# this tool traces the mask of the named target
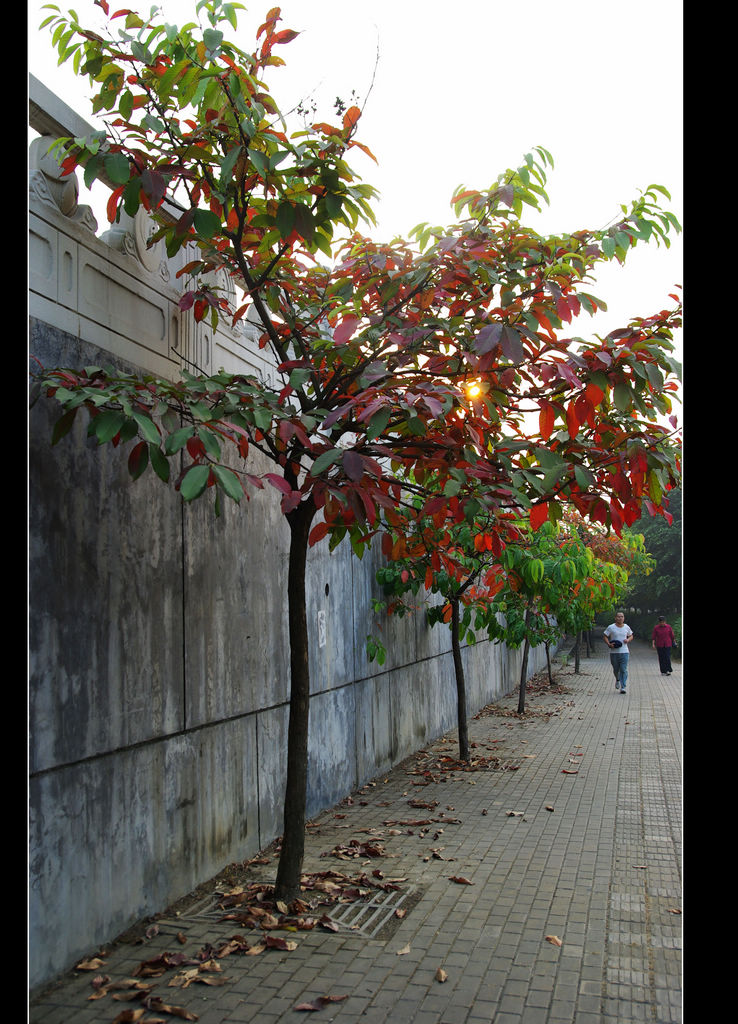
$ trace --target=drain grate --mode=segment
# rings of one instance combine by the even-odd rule
[[[422,897],[422,889],[411,888],[404,891],[378,891],[366,899],[336,904],[325,910],[326,916],[341,930],[360,934],[368,938],[378,938],[385,940],[391,937],[404,918]],[[175,920],[165,918],[158,921],[162,931],[185,930],[197,920],[206,919],[216,921],[222,919],[224,911],[219,902],[220,894],[211,894],[190,907]]]
[[[397,891],[379,892],[366,901],[360,901],[339,905],[329,912],[330,919],[341,927],[364,935],[370,938],[390,938],[404,917],[420,900],[422,893],[416,889],[410,889],[402,892]]]

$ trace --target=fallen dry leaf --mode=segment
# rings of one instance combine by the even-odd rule
[[[408,954],[411,950],[410,942],[404,947],[396,952],[397,956]]]
[[[508,810],[506,813],[507,816],[523,816],[524,812],[520,811]]]
[[[557,936],[553,935],[545,936],[546,941],[561,948],[562,944],[561,939]]]
[[[462,876],[449,876],[449,880],[450,880],[458,884],[473,885],[474,883],[468,879]]]
[[[571,775],[578,774],[578,770],[574,770],[562,769],[562,773]]]
[[[267,936],[265,940],[266,948],[277,949],[284,951],[294,951],[298,946],[298,942],[291,940],[286,940],[280,937],[271,936]]]
[[[681,915],[683,911],[679,908],[669,908],[667,912],[673,914],[677,915]]]
[[[115,1018],[112,1024],[134,1024],[139,1021],[140,1021],[146,1011],[144,1007],[136,1010],[124,1010]]]
[[[75,965],[75,970],[98,970],[105,966],[105,961],[98,957],[80,961],[79,963]]]
[[[164,1003],[161,998],[152,996],[145,999],[145,1008],[151,1010],[157,1011],[181,1018],[188,1021],[195,1021],[199,1019],[198,1015],[182,1007]]]
[[[546,805],[545,808],[547,811],[552,812],[556,809],[551,805]]]
[[[339,1002],[348,998],[347,994],[338,996],[329,995],[327,996],[322,996],[311,1002],[300,1003],[293,1008],[297,1011],[318,1011],[324,1008],[324,1006]]]
[[[435,980],[440,982],[444,982],[447,980],[448,976],[443,968],[439,967],[435,973]]]

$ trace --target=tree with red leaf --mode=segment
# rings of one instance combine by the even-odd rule
[[[521,224],[522,205],[540,206],[551,156],[540,147],[483,192],[460,189],[452,199],[457,220],[446,229],[419,225],[409,240],[383,244],[356,232],[360,219],[372,223],[373,188],[359,181],[345,160],[351,149],[374,155],[354,138],[361,111],[351,106],[338,125],[318,122],[291,133],[264,79],[295,32],[278,30],[279,8],[269,10],[251,54],[228,42],[219,25],[236,22],[234,6],[211,0],[197,6],[208,15],[209,27],[176,27],[120,10],[109,21],[124,19],[116,38],[85,30],[72,12],[47,18],[62,61],[71,57],[96,88],[92,109],[108,118],[101,134],[60,141],[66,172],[83,167],[86,180],[113,181],[109,217],[147,209],[170,257],[186,245],[194,248],[182,302],[199,319],[228,315],[235,324],[251,309],[261,327],[259,346],[272,354],[279,382],[274,388],[244,374],[184,375],[176,382],[104,372],[100,368],[44,370],[37,375],[38,389],[63,406],[52,440],[59,442],[83,405],[91,416],[89,431],[101,443],[130,443],[129,470],[135,479],[149,468],[168,482],[172,457],[182,455],[183,468],[173,481],[185,502],[213,494],[216,514],[223,496],[238,502],[254,488],[274,488],[290,531],[288,598],[291,687],[283,842],[276,882],[277,897],[289,901],[299,890],[304,835],[310,683],[305,605],[305,567],[308,547],[327,537],[332,548],[347,536],[357,556],[401,507],[409,526],[444,502],[453,521],[464,522],[470,501],[485,510],[490,537],[504,538],[508,512],[527,508],[534,523],[557,519],[566,504],[618,531],[648,494],[655,513],[679,474],[677,446],[657,418],[670,413],[677,368],[669,352],[679,306],[592,341],[560,335],[581,311],[592,313],[602,305],[583,285],[600,260],[624,260],[630,248],[651,238],[666,242],[678,223],[659,208],[660,186],[649,186],[611,227],[543,237]],[[244,302],[234,310],[205,279],[223,272],[244,292]],[[381,549],[392,558],[395,541],[384,536]],[[540,416],[540,430],[530,428],[530,413]]]
[[[470,496],[464,506],[464,518],[460,521],[450,512],[445,497],[426,505],[426,514],[420,519],[410,510],[399,508],[385,514],[388,529],[383,538],[390,559],[387,566],[377,570],[377,579],[383,588],[386,601],[375,604],[375,610],[384,609],[388,614],[401,616],[415,609],[412,600],[423,587],[427,594],[442,596],[442,603],[430,606],[426,611],[429,624],[444,623],[450,627],[456,692],[459,757],[461,761],[470,761],[466,685],[461,649],[463,638],[469,643],[476,643],[476,632],[486,629],[495,633],[490,620],[496,613],[492,599],[505,585],[504,573],[499,561],[503,546],[520,535],[508,515],[493,518],[482,510],[482,503]],[[375,637],[368,637],[369,660],[384,654],[384,648]]]

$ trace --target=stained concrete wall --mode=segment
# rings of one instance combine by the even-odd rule
[[[31,983],[40,984],[145,915],[160,909],[231,862],[248,858],[281,833],[288,710],[288,649],[285,608],[288,534],[276,501],[260,491],[245,508],[228,502],[218,520],[204,501],[189,507],[151,474],[131,483],[124,454],[87,438],[83,414],[70,436],[51,448],[52,403],[42,399],[32,408],[30,464],[30,887]],[[331,553],[321,544],[309,552],[308,612],[312,685],[308,814],[315,814],[455,725],[455,688],[448,630],[429,628],[422,613],[382,622],[389,657],[381,668],[366,657],[365,639],[377,626],[370,600],[382,596],[374,575],[381,556],[373,549],[359,562],[346,544]],[[520,654],[483,641],[464,650],[471,712],[514,687]],[[100,353],[34,320],[30,345],[45,363],[55,353],[64,365],[90,365]],[[542,663],[533,656],[531,672]]]
[[[285,602],[288,532],[274,495],[263,491],[239,506],[226,502],[218,519],[205,499],[189,506],[150,472],[131,483],[123,453],[86,437],[85,413],[57,446],[49,446],[56,407],[42,398],[31,409],[29,471],[30,746],[29,763],[29,980],[35,988],[144,916],[161,909],[230,863],[250,857],[281,833],[287,737],[289,665]],[[455,688],[448,630],[429,627],[422,613],[381,623],[389,657],[381,667],[366,658],[365,637],[378,629],[371,601],[382,596],[375,575],[381,556],[371,548],[360,562],[347,546],[310,550],[308,572],[311,689],[308,814],[313,815],[456,725]],[[175,268],[145,249],[140,220],[101,240],[90,212],[59,200],[52,174],[33,171],[30,203],[30,353],[47,366],[115,365],[173,376],[187,358],[204,368],[271,373],[247,331],[210,334],[180,314]],[[483,641],[464,650],[470,713],[514,688],[521,654]],[[85,134],[74,114],[42,93],[45,130]],[[530,672],[541,666],[543,653],[532,653]]]

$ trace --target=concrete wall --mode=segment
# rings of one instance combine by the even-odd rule
[[[30,984],[39,986],[142,917],[161,909],[232,862],[250,857],[281,833],[288,709],[289,661],[285,607],[288,532],[275,498],[265,490],[240,506],[226,501],[217,520],[206,499],[187,506],[151,473],[131,483],[123,453],[86,437],[86,413],[55,448],[49,445],[57,407],[42,399],[31,409],[29,470],[30,728]],[[455,725],[455,688],[448,630],[428,627],[422,613],[382,623],[389,658],[383,667],[368,662],[364,640],[377,627],[370,600],[382,596],[374,575],[381,556],[371,549],[360,562],[346,543],[331,554],[325,544],[311,549],[308,570],[308,612],[312,685],[308,815],[315,814]],[[127,241],[97,238],[92,216],[74,205],[63,211],[44,177],[32,178],[30,231],[31,289],[30,353],[47,366],[110,364],[174,375],[186,348],[209,370],[220,366],[269,373],[247,332],[208,337],[179,314],[174,271],[135,243],[142,225],[128,224]],[[464,650],[471,713],[516,685],[520,654],[483,642]],[[530,673],[542,665],[543,655],[532,653]],[[73,116],[62,109],[54,124]]]

